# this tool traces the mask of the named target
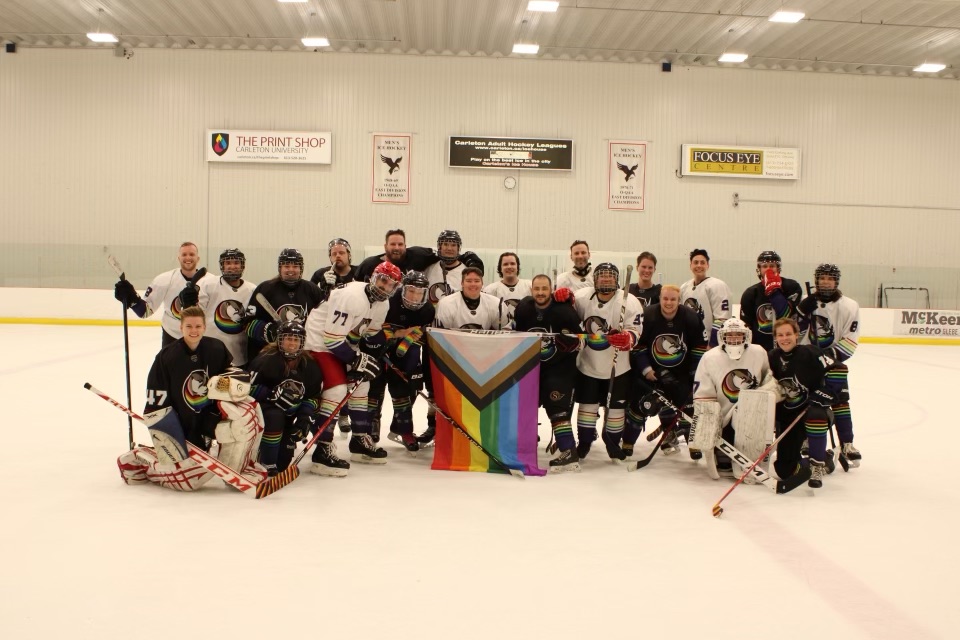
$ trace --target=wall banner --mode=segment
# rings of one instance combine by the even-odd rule
[[[373,134],[373,164],[371,202],[376,203],[410,204],[410,189],[411,139],[410,134]]]
[[[245,130],[213,129],[207,130],[205,138],[206,160],[210,162],[249,162],[272,163],[324,164],[331,164],[331,132],[252,131]]]
[[[646,142],[632,141],[610,141],[608,147],[608,193],[607,208],[613,210],[632,210],[643,211],[645,206],[645,182]]]
[[[572,157],[573,141],[529,138],[511,138],[468,136],[451,136],[449,140],[449,166],[467,168],[490,168],[557,170],[572,171]]]
[[[775,179],[800,179],[801,154],[800,149],[686,144],[681,149],[681,175],[686,176],[703,176],[740,177]]]
[[[912,310],[894,309],[893,335],[921,336],[927,338],[960,338],[960,311],[918,310]]]

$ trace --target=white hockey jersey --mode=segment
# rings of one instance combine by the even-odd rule
[[[532,285],[530,280],[523,279],[519,279],[515,285],[508,285],[500,281],[495,282],[487,285],[483,288],[483,292],[497,297],[502,301],[505,315],[504,322],[504,326],[513,327],[514,315],[514,311],[519,301],[526,297],[531,295],[531,289]]]
[[[859,306],[857,302],[848,296],[842,296],[837,300],[825,303],[817,301],[813,314],[814,322],[811,326],[801,337],[801,344],[811,344],[811,330],[816,332],[818,346],[822,349],[834,347],[837,353],[837,358],[842,362],[850,358],[857,349],[859,337]],[[803,305],[808,304],[805,299]]]
[[[245,280],[240,286],[235,288],[222,278],[211,275],[200,280],[199,305],[206,313],[206,328],[205,335],[221,340],[227,347],[233,359],[234,366],[243,367],[247,362],[247,341],[245,315],[256,284]]]
[[[157,275],[145,292],[143,298],[147,305],[148,315],[152,315],[156,312],[162,310],[161,326],[165,332],[177,340],[182,337],[180,326],[180,313],[181,309],[179,295],[188,282],[182,275],[181,270],[177,268]],[[211,275],[207,274],[196,284],[200,285]]]
[[[732,359],[723,350],[722,346],[715,347],[706,352],[700,361],[696,370],[693,395],[695,400],[716,400],[719,404],[719,411],[721,418],[721,425],[729,424],[733,411],[741,390],[757,388],[764,384],[771,384],[773,380],[766,350],[759,345],[749,344],[739,360]]]
[[[555,288],[568,288],[575,292],[584,288],[593,288],[594,284],[593,279],[593,269],[592,265],[584,276],[580,276],[572,270],[560,273],[555,284]]]
[[[623,330],[634,332],[637,340],[642,332],[643,318],[643,307],[637,298],[619,289],[608,302],[600,302],[593,287],[579,289],[574,295],[574,306],[586,333],[607,333],[618,328],[623,301],[626,294]],[[577,364],[579,370],[586,375],[596,378],[609,378],[615,349],[609,347],[599,351],[586,346],[578,353]],[[622,375],[630,370],[630,359],[626,352],[617,356],[616,365],[616,376]]]
[[[441,298],[456,291],[460,291],[462,287],[462,273],[466,266],[462,263],[448,270],[444,270],[441,261],[428,266],[424,273],[429,282],[428,296],[430,303],[436,306]]]
[[[732,316],[730,299],[731,295],[729,288],[725,282],[716,278],[708,277],[698,284],[694,284],[693,278],[680,286],[680,303],[695,311],[700,317],[704,326],[704,337],[709,343],[713,334],[721,327],[723,322]]]
[[[442,298],[437,307],[435,321],[437,327],[449,329],[483,329],[487,330],[504,328],[503,323],[504,314],[502,310],[506,305],[502,304],[500,298],[481,292],[479,304],[476,309],[469,309],[462,295],[452,295]]]
[[[343,360],[342,353],[344,344],[354,351],[358,351],[360,341],[364,336],[375,334],[381,330],[389,307],[389,301],[370,301],[365,290],[368,283],[360,282],[351,282],[340,288],[332,290],[328,300],[312,311],[307,318],[305,350],[336,353]]]

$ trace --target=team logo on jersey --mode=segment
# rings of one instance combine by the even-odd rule
[[[558,402],[564,398],[565,394],[555,390],[550,393],[549,396],[550,400],[554,402]]]
[[[681,336],[674,334],[661,334],[655,338],[652,345],[651,352],[656,363],[668,367],[673,367],[682,362],[686,354],[687,350]]]
[[[731,403],[736,403],[738,399],[740,391],[744,389],[753,389],[758,386],[758,382],[755,376],[749,370],[743,369],[735,369],[728,372],[724,378],[721,385],[723,393]]]
[[[482,325],[474,323],[469,323],[460,326],[459,329],[464,330],[482,330]]]
[[[553,336],[548,334],[548,329],[541,327],[531,327],[528,331],[530,332],[541,333],[541,339],[540,358],[542,362],[546,362],[553,358],[557,353],[557,349],[554,338]]]
[[[229,148],[229,134],[225,133],[216,132],[211,135],[211,143],[213,151],[219,156],[223,156]]]
[[[790,378],[783,378],[778,381],[784,396],[783,405],[784,408],[790,410],[799,408],[806,402],[807,398],[806,388],[794,377]]]
[[[704,315],[703,310],[699,302],[696,298],[692,297],[684,300],[683,305],[697,313],[702,322]]]
[[[759,305],[756,311],[756,319],[758,330],[760,333],[772,335],[773,327],[775,319],[775,311],[771,303],[764,303]]]
[[[184,401],[194,412],[199,413],[209,402],[207,395],[207,386],[208,376],[206,370],[198,369],[191,372],[184,381],[182,391]]]
[[[214,324],[223,334],[236,335],[243,331],[244,327],[243,319],[245,314],[244,308],[242,304],[235,300],[226,300],[217,305],[214,315]]]
[[[175,297],[170,306],[170,313],[178,322],[181,318],[181,312],[182,310],[180,301],[179,297]]]
[[[353,346],[357,346],[366,333],[367,328],[371,322],[371,318],[364,318],[353,328],[351,330],[346,337],[348,342]]]
[[[278,385],[282,392],[288,392],[296,398],[296,404],[286,411],[288,413],[293,413],[298,407],[305,393],[305,387],[303,383],[297,380],[287,378]]]
[[[453,292],[453,289],[445,281],[431,285],[428,290],[430,300],[435,306],[439,301],[439,299]]]
[[[585,332],[592,334],[605,333],[608,331],[608,325],[607,320],[600,316],[589,316],[584,320],[583,325]]]
[[[305,310],[301,305],[293,304],[285,304],[276,309],[281,322],[287,322],[291,321],[303,323],[305,318]]]
[[[832,346],[834,339],[834,329],[828,317],[817,315],[813,316],[817,341],[817,345],[821,348]]]

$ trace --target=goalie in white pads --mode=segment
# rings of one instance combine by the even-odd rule
[[[741,320],[732,317],[724,322],[718,334],[719,345],[709,350],[701,359],[696,371],[693,394],[697,422],[691,432],[690,447],[703,453],[708,473],[716,479],[720,472],[733,472],[731,460],[724,454],[714,455],[721,438],[732,444],[749,458],[756,459],[773,439],[776,381],[771,374],[766,351],[758,345],[751,344],[751,332]],[[759,394],[745,393],[753,390],[760,390]],[[705,403],[716,403],[715,408]],[[745,404],[739,407],[741,399]]]
[[[263,417],[258,405],[249,395],[249,376],[230,367],[231,356],[221,341],[204,336],[204,312],[198,307],[188,307],[181,312],[181,331],[183,336],[160,351],[149,373],[144,421],[149,430],[154,447],[140,446],[119,456],[118,463],[122,477],[127,484],[153,482],[174,490],[194,491],[216,476],[188,456],[187,441],[206,450],[206,438],[215,439],[219,444],[218,460],[256,484],[266,477],[266,470],[255,462],[263,428]]]

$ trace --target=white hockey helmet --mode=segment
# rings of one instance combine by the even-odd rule
[[[724,322],[718,333],[718,341],[721,347],[728,356],[734,360],[739,360],[751,342],[752,334],[751,330],[738,318],[730,318]]]

